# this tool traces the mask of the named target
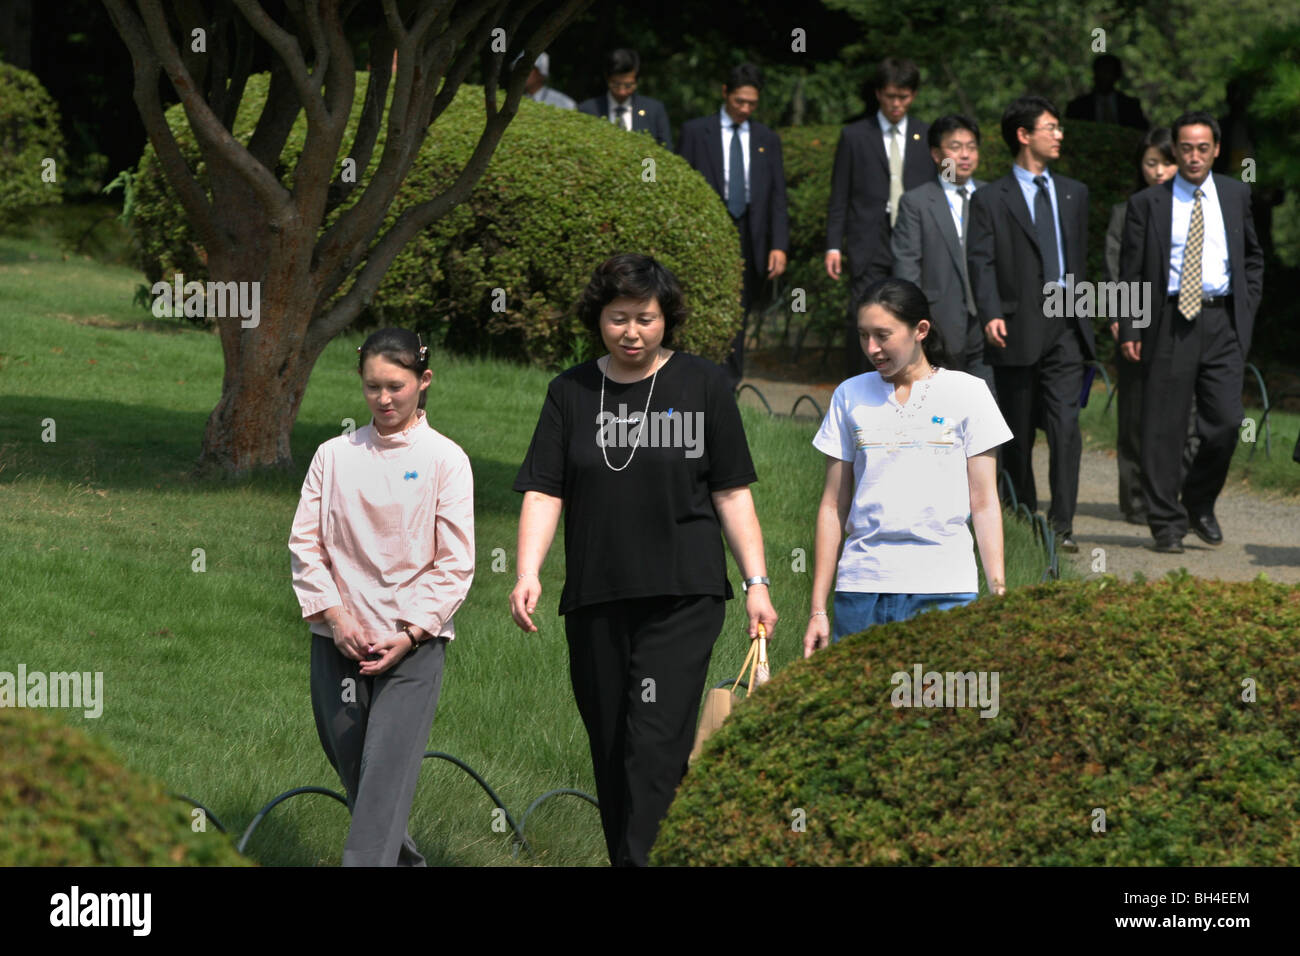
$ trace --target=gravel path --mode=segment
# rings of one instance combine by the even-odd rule
[[[1076,555],[1063,555],[1085,576],[1092,574],[1094,565],[1125,580],[1138,571],[1153,580],[1181,567],[1197,577],[1248,581],[1263,573],[1271,580],[1291,584],[1300,583],[1300,499],[1269,496],[1245,489],[1231,480],[1217,502],[1216,513],[1225,541],[1218,548],[1206,544],[1190,532],[1183,541],[1185,552],[1180,555],[1154,553],[1149,528],[1126,524],[1118,507],[1116,459],[1113,450],[1085,448],[1082,455],[1079,494],[1074,530],[1081,551]],[[834,385],[807,385],[746,377],[745,382],[758,387],[775,412],[787,416],[800,394],[810,394],[824,412]],[[1040,433],[1034,449],[1035,475],[1040,495],[1040,508],[1045,514],[1049,501],[1047,497],[1048,454],[1044,436]],[[741,405],[763,408],[753,393],[745,389],[738,398]],[[813,422],[820,418],[805,400],[797,417]]]

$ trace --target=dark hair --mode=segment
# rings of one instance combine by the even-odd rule
[[[1122,62],[1119,57],[1112,53],[1104,53],[1097,56],[1094,60],[1092,66],[1094,76],[1105,66],[1113,66],[1117,78],[1122,77],[1123,69]]]
[[[1176,159],[1173,149],[1171,133],[1169,127],[1154,127],[1146,133],[1141,142],[1137,155],[1137,173],[1136,190],[1140,191],[1148,186],[1142,172],[1142,166],[1146,151],[1150,148],[1156,148],[1168,165],[1176,165]]]
[[[604,74],[607,79],[612,76],[624,74],[630,72],[638,76],[640,64],[639,57],[636,51],[628,48],[621,48],[610,51],[606,56]]]
[[[1221,135],[1219,124],[1213,115],[1206,111],[1190,111],[1182,114],[1173,122],[1170,132],[1172,142],[1176,146],[1181,128],[1193,125],[1205,125],[1211,129],[1214,144],[1219,143]]]
[[[756,64],[746,62],[733,67],[729,72],[727,80],[724,85],[727,92],[733,92],[743,86],[752,86],[761,93],[763,83],[761,70]]]
[[[928,137],[929,146],[936,149],[941,148],[943,137],[959,129],[969,130],[974,136],[977,147],[980,142],[980,130],[976,121],[961,114],[948,114],[934,121],[930,127]]]
[[[876,67],[873,77],[873,91],[884,89],[887,86],[894,86],[914,91],[920,86],[920,71],[912,60],[906,58],[886,57]]]
[[[378,330],[370,335],[358,349],[358,372],[363,375],[365,359],[377,355],[412,372],[419,381],[428,366],[428,350],[417,333],[406,329],[390,327]],[[420,392],[418,408],[424,409],[429,391],[425,389]]]
[[[889,277],[875,282],[866,289],[855,310],[855,316],[860,315],[863,309],[872,305],[879,305],[894,317],[914,330],[922,319],[929,321],[930,327],[922,343],[923,352],[931,365],[937,367],[951,367],[952,363],[937,325],[932,316],[927,297],[921,289],[910,281],[894,277]]]
[[[662,345],[671,347],[673,329],[689,315],[680,284],[672,272],[651,257],[636,253],[622,253],[609,258],[596,267],[588,284],[581,294],[576,309],[578,317],[588,329],[598,334],[600,315],[603,308],[616,299],[625,297],[640,301],[656,299],[666,323]]]
[[[1002,116],[1001,129],[1003,137],[1013,157],[1019,153],[1020,147],[1016,132],[1021,128],[1032,130],[1035,122],[1042,113],[1047,112],[1059,123],[1060,114],[1053,104],[1045,98],[1037,95],[1028,95],[1018,98],[1008,105]]]

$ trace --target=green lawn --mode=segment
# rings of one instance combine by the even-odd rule
[[[303,473],[317,444],[341,432],[344,418],[369,421],[355,373],[356,334],[333,342],[315,369],[293,434],[295,475],[234,484],[188,480],[207,416],[219,396],[222,362],[216,336],[152,316],[130,301],[142,279],[133,269],[65,256],[49,238],[0,238],[0,553],[4,576],[0,671],[103,671],[106,698],[101,719],[63,710],[60,715],[110,743],[130,765],[201,801],[237,834],[272,795],[299,785],[339,786],[316,738],[308,694],[308,636],[290,586],[287,537]],[[569,688],[561,620],[554,612],[563,574],[563,542],[557,539],[544,570],[539,635],[524,636],[508,615],[519,497],[509,486],[526,449],[549,376],[544,372],[436,355],[428,409],[431,423],[466,449],[476,472],[478,576],[458,621],[429,748],[451,752],[480,771],[517,818],[535,797],[554,787],[594,791],[586,739]],[[764,418],[748,411],[743,415],[760,480],[753,489],[765,537],[774,604],[783,618],[771,650],[775,669],[795,662],[809,605],[813,519],[823,476],[822,457],[808,445],[816,424]],[[466,775],[448,763],[429,761],[423,770],[411,822],[412,835],[432,864],[511,865],[510,837],[493,829],[492,804]],[[306,795],[278,807],[253,837],[248,853],[267,865],[338,864],[347,827],[346,810],[326,797]],[[595,865],[606,861],[597,813],[584,801],[561,796],[533,814],[527,832],[537,854],[521,863]],[[1008,522],[1008,578],[1011,586],[1037,582],[1045,561],[1026,525]],[[747,648],[741,602],[735,601],[714,655],[710,683],[736,675]],[[796,548],[808,553],[807,570],[797,570]],[[195,571],[195,549],[203,549],[205,570]],[[55,441],[41,440],[52,418]]]

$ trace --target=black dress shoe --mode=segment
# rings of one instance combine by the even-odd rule
[[[1184,552],[1181,536],[1170,534],[1157,536],[1155,539],[1154,550],[1159,553],[1180,554]]]
[[[1220,545],[1223,541],[1223,535],[1215,517],[1211,514],[1190,517],[1190,529],[1200,538],[1207,543],[1213,545]]]
[[[1079,547],[1071,532],[1057,532],[1058,542],[1057,547],[1064,552],[1073,553],[1078,553]]]

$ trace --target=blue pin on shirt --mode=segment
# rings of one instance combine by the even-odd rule
[[[944,424],[944,418],[941,416],[932,416],[932,423],[938,424],[940,425]]]
[[[404,480],[414,479],[418,478],[418,473],[414,471],[409,471],[404,473]]]

